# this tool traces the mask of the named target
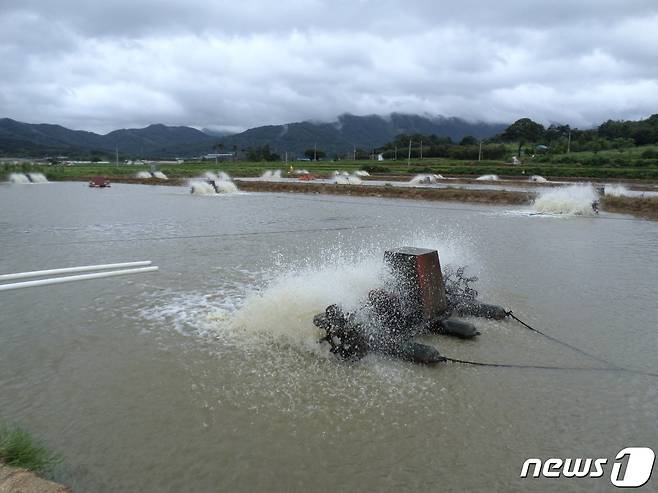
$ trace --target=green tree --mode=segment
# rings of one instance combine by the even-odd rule
[[[527,143],[535,144],[543,138],[545,130],[543,125],[539,124],[528,118],[523,118],[518,120],[505,129],[501,137],[503,141],[512,142],[518,142],[518,156],[520,157],[522,147]]]
[[[304,151],[305,158],[306,157],[312,160],[319,160],[325,157],[325,152],[321,150],[317,149],[308,149]]]
[[[247,159],[250,161],[277,161],[281,158],[278,154],[271,152],[269,145],[267,144],[261,146],[251,147],[246,150]]]

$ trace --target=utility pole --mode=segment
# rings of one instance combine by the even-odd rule
[[[394,158],[394,160],[398,161],[397,160],[397,145],[395,145]]]
[[[408,155],[408,164],[410,167],[411,151],[411,146],[412,142],[410,138],[409,142]]]
[[[117,167],[118,165],[118,146],[119,145],[115,146],[115,161]]]
[[[356,146],[354,143],[353,156],[353,160],[356,161]]]
[[[421,139],[420,144],[420,158],[422,161],[423,157],[423,142]]]
[[[285,164],[287,168],[288,160],[288,153],[286,150],[285,155]]]
[[[479,145],[479,150],[478,161],[481,161],[482,157],[482,140],[480,140]]]
[[[571,131],[569,128],[568,137],[567,150],[567,154],[570,153],[571,134]]]
[[[317,161],[317,143],[314,143],[314,161]]]

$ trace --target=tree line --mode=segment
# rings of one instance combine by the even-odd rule
[[[522,118],[509,125],[501,134],[485,139],[479,139],[473,136],[465,136],[458,142],[454,142],[450,137],[444,136],[402,133],[396,136],[392,141],[374,149],[366,150],[357,147],[353,152],[333,156],[334,159],[353,159],[362,160],[371,159],[381,154],[385,160],[427,157],[446,158],[458,160],[502,160],[510,157],[509,144],[516,144],[516,155],[529,154],[563,154],[569,152],[590,151],[597,152],[602,150],[617,149],[653,144],[658,144],[658,113],[646,119],[636,121],[608,120],[595,128],[582,130],[565,124],[552,124],[547,127],[529,118]],[[280,155],[271,151],[268,144],[246,149],[246,158],[251,161],[277,161],[281,159]],[[316,148],[304,150],[304,156],[310,160],[320,160],[326,157],[325,151]],[[648,155],[656,151],[647,150]]]

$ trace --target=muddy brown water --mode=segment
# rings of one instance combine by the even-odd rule
[[[407,244],[439,249],[443,264],[467,265],[478,281],[482,298],[512,308],[516,314],[550,334],[621,365],[657,373],[658,223],[603,212],[599,217],[536,217],[526,206],[489,206],[370,198],[256,193],[193,197],[186,188],[114,184],[110,190],[90,189],[80,183],[0,186],[0,273],[146,259],[161,267],[159,273],[0,293],[0,417],[28,429],[64,458],[54,478],[80,492],[150,491],[612,491],[609,479],[519,479],[520,468],[527,457],[608,457],[629,446],[658,447],[658,379],[623,372],[481,368],[450,364],[429,368],[373,356],[353,365],[335,361],[316,342],[311,316],[333,301],[353,304],[378,282],[384,249]],[[533,365],[596,367],[600,365],[508,322],[476,322],[483,333],[476,341],[429,338],[444,354],[465,359]]]

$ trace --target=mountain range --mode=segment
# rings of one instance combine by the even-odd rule
[[[113,155],[117,150],[122,157],[145,158],[190,157],[215,152],[242,152],[251,147],[269,145],[272,152],[282,153],[286,151],[300,155],[306,150],[315,146],[330,156],[334,154],[350,154],[355,147],[367,150],[383,145],[401,133],[446,136],[457,141],[469,134],[477,138],[485,138],[502,132],[507,125],[468,121],[458,118],[432,117],[394,113],[387,116],[360,116],[345,114],[330,123],[309,121],[277,125],[260,126],[232,135],[222,135],[208,130],[203,131],[190,127],[155,124],[139,129],[119,129],[103,135],[87,131],[73,130],[54,124],[32,124],[20,122],[7,118],[0,119],[0,156],[20,156],[41,157],[49,155],[65,155],[73,157],[87,157],[95,155]]]

